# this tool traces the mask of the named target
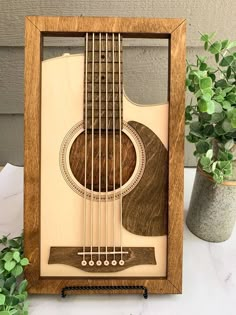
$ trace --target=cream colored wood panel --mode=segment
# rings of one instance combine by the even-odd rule
[[[59,153],[62,141],[69,130],[79,121],[83,120],[83,55],[71,55],[44,61],[42,68],[42,103],[41,166],[41,276],[88,276],[88,273],[70,266],[56,264],[48,266],[48,261],[50,246],[83,246],[83,239],[86,234],[86,245],[91,246],[90,210],[89,209],[86,218],[87,226],[85,234],[83,228],[83,210],[84,200],[69,187],[62,176],[59,164]],[[122,227],[122,246],[138,246],[155,247],[155,253],[158,265],[147,265],[131,267],[121,272],[111,273],[101,273],[100,276],[134,276],[138,274],[145,276],[166,276],[167,236],[155,237],[145,237],[132,234]],[[146,107],[136,105],[124,97],[124,120],[136,120],[147,125],[160,137],[166,147],[168,147],[168,105],[150,106],[148,112]],[[109,212],[108,221],[108,246],[112,246],[114,241],[112,237],[113,231],[112,211],[114,206],[116,225],[115,224],[116,246],[120,246],[120,219],[119,200],[108,203]],[[98,245],[98,226],[94,223],[98,222],[98,217],[94,213],[92,234],[93,246]],[[103,203],[101,209],[101,222],[105,223],[105,204]],[[101,231],[101,240],[105,242],[104,225]],[[93,206],[94,210],[98,208],[98,203],[94,201]],[[92,204],[87,200],[87,210]]]
[[[2,46],[24,46],[24,16],[29,15],[47,15],[51,16],[60,15],[71,16],[69,15],[98,16],[125,16],[158,17],[177,17],[186,18],[188,23],[187,42],[187,46],[199,46],[198,40],[199,36],[198,31],[207,32],[217,31],[224,37],[232,36],[232,30],[236,30],[236,21],[235,17],[236,7],[236,2],[233,0],[226,1],[216,0],[211,0],[207,1],[203,0],[174,0],[170,1],[136,0],[115,0],[117,1],[103,0],[98,1],[92,0],[68,0],[64,1],[58,0],[44,0],[38,1],[26,0],[22,1],[8,0],[0,0],[0,42]],[[58,45],[58,38],[57,41],[49,41],[48,45]],[[68,41],[64,41],[64,45],[68,45]],[[63,40],[59,40],[62,45]]]
[[[167,50],[164,48],[145,47],[139,48],[130,48],[126,47],[124,50],[124,85],[127,95],[136,102],[145,104],[152,103],[165,102],[167,98],[167,66],[168,62]],[[0,62],[1,66],[0,77],[0,113],[23,113],[24,78],[24,52],[23,48],[0,48]],[[44,59],[56,57],[68,52],[73,54],[83,52],[82,48],[76,47],[48,47],[44,49]]]
[[[0,128],[0,143],[1,145],[0,164],[4,164],[8,161],[18,165],[23,165],[23,106],[23,76],[24,54],[23,48],[12,48],[7,47],[3,48],[0,47],[0,62],[1,66],[0,77],[0,115],[1,119]],[[164,87],[167,81],[166,51],[165,48],[141,47],[143,48],[124,48],[124,84],[126,93],[128,97],[138,103],[155,103],[165,99],[166,92]],[[49,47],[45,49],[44,54],[46,59],[58,56],[65,52],[76,53],[82,50],[77,47]],[[193,146],[186,142],[185,151],[185,166],[196,166],[196,161],[192,154]],[[194,61],[195,54],[204,55],[204,51],[200,48],[187,48],[187,55],[190,62]],[[14,119],[11,113],[20,113],[17,117],[18,122],[13,124]]]

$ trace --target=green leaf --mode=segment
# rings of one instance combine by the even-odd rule
[[[202,157],[200,160],[201,165],[204,167],[209,167],[211,163],[211,162],[210,158],[206,157]]]
[[[0,305],[4,305],[5,303],[5,299],[6,299],[5,295],[1,294],[0,295]]]
[[[230,160],[230,162],[233,158],[233,156],[230,152],[219,150],[217,158],[218,158],[218,160],[222,161],[226,161]]]
[[[19,302],[24,302],[27,297],[27,294],[19,294],[15,296],[21,301]]]
[[[216,102],[214,102],[215,106],[215,111],[216,113],[220,113],[224,110],[223,109],[220,103]]]
[[[185,118],[186,122],[189,121],[193,120],[192,119],[192,117],[190,113],[186,112],[185,113]]]
[[[228,87],[228,84],[226,80],[225,79],[222,79],[218,80],[216,83],[215,81],[215,85],[216,89],[218,87],[224,88]]]
[[[210,159],[212,159],[213,155],[213,149],[209,149],[206,153],[206,157]]]
[[[200,131],[202,128],[202,126],[200,122],[195,121],[195,122],[190,123],[190,130],[193,131]]]
[[[7,262],[7,261],[11,261],[13,257],[13,253],[12,252],[8,252],[3,256],[3,260]]]
[[[223,57],[219,64],[220,66],[225,67],[231,65],[232,61],[233,63],[234,57],[232,55],[228,55],[230,56]]]
[[[233,117],[231,120],[231,124],[233,128],[236,128],[236,117]]]
[[[4,267],[7,271],[11,271],[16,265],[16,262],[12,260],[13,261],[6,261],[4,265]]]
[[[230,102],[226,101],[223,101],[223,108],[227,110],[228,110],[232,107],[231,106]]]
[[[220,94],[221,95],[218,95],[214,96],[214,100],[220,103],[224,101],[224,96]]]
[[[229,66],[226,72],[226,76],[228,80],[231,76],[232,68],[230,67]]]
[[[211,125],[206,125],[203,130],[202,132],[203,134],[204,135],[208,137],[212,136],[214,132],[214,127]]]
[[[21,258],[20,264],[23,266],[25,266],[29,264],[29,260],[27,258],[23,258],[22,260]]]
[[[4,286],[5,280],[4,279],[0,279],[0,293],[1,291],[1,290]]]
[[[201,78],[199,84],[200,88],[203,89],[211,88],[212,86],[212,79],[209,77],[205,77],[207,78]]]
[[[189,113],[192,111],[192,108],[189,104],[187,107],[186,105],[185,111]]]
[[[191,80],[187,78],[186,81],[186,87],[190,86],[191,82]]]
[[[202,95],[210,95],[211,98],[214,94],[213,90],[211,89],[213,88],[207,88],[200,91],[204,94]]]
[[[212,116],[211,120],[214,124],[215,123],[222,121],[225,117],[225,116],[224,112],[220,112],[222,113],[213,113]]]
[[[230,121],[227,119],[225,119],[222,124],[222,128],[224,129],[226,133],[232,132],[233,130],[233,128]]]
[[[201,41],[207,42],[209,39],[209,38],[208,34],[203,34],[200,38]]]
[[[220,170],[216,169],[215,170],[213,174],[213,178],[216,183],[220,184],[222,183],[224,178],[223,175],[223,174]]]
[[[28,284],[27,280],[25,279],[20,283],[19,288],[18,290],[20,294],[25,291]]]
[[[231,139],[230,140],[226,142],[224,146],[226,150],[228,150],[232,149],[232,148],[234,145],[234,141],[235,140]]]
[[[13,314],[9,311],[0,311],[0,315],[11,315]]]
[[[211,100],[211,95],[207,93],[205,93],[202,97],[202,99],[206,101],[207,102]],[[204,89],[203,91],[205,91]]]
[[[215,129],[216,134],[220,136],[225,134],[226,132],[225,131],[220,124],[217,124],[214,129]]]
[[[213,114],[215,111],[215,102],[214,101],[211,101],[207,102],[207,113],[209,114]]]
[[[220,57],[219,53],[216,53],[215,56],[215,60],[217,64],[219,61],[219,55]]]
[[[208,42],[207,40],[204,44],[204,49],[207,50],[208,50]]]
[[[207,105],[207,101],[206,101],[202,99],[198,102],[199,111],[202,112],[207,112],[207,107],[208,109]]]
[[[207,64],[203,62],[202,64],[201,62],[199,69],[202,71],[206,70],[208,66]]]
[[[216,168],[217,164],[217,161],[215,161],[212,165],[212,171],[214,172]]]
[[[231,161],[218,161],[217,166],[218,164],[219,169],[224,170],[222,171],[227,171],[227,170],[231,171],[232,169],[232,165]]]
[[[214,82],[216,78],[216,75],[214,73],[210,73],[209,71],[208,75],[212,80]]]
[[[205,153],[209,150],[209,146],[210,147],[208,142],[204,141],[200,141],[196,144],[196,148],[197,152],[201,154]]]
[[[230,48],[236,47],[236,41],[231,41],[233,42],[230,42],[227,48],[228,49],[232,49]]]
[[[6,299],[5,304],[6,302],[6,305],[10,306],[14,306],[18,304],[19,303],[19,299],[14,296],[7,296]]]
[[[15,277],[11,276],[10,278],[6,279],[4,287],[9,290],[10,290],[11,287],[13,283],[17,282],[16,281]]]
[[[17,277],[23,273],[23,269],[21,265],[17,264],[19,265],[16,265],[14,269],[13,269],[11,273],[16,277]]]
[[[17,251],[16,250],[13,254],[13,259],[17,262],[21,261],[20,260],[20,253]]]
[[[217,41],[215,42],[209,47],[209,51],[213,54],[215,54],[220,53],[222,46],[221,42]]]
[[[19,246],[18,242],[12,239],[13,240],[9,240],[9,246],[10,246],[14,248],[18,248]]]
[[[231,104],[235,104],[236,102],[236,93],[229,93],[226,98],[228,102],[229,101]]]
[[[191,143],[195,143],[199,141],[199,138],[191,134],[190,134],[186,136],[186,139]]]
[[[220,43],[222,44],[222,50],[226,48],[227,48],[228,44],[229,44],[229,40],[224,40]]]

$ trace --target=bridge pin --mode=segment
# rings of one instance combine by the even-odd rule
[[[109,261],[107,260],[105,260],[104,263],[105,266],[108,266],[109,265]]]
[[[113,266],[116,266],[117,265],[117,261],[115,260],[113,260],[112,263]]]
[[[90,266],[94,266],[94,261],[90,260],[89,263]]]
[[[88,261],[85,260],[81,261],[81,265],[84,266],[88,265],[87,264],[87,262]]]
[[[124,264],[124,260],[120,260],[119,263],[119,265],[123,266]]]
[[[102,264],[101,260],[98,260],[96,263],[97,266],[101,266]]]

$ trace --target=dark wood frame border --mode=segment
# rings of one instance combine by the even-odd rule
[[[90,17],[55,17],[29,16],[25,19],[25,100],[24,127],[25,137],[24,162],[25,166],[24,181],[24,222],[25,254],[29,259],[31,263],[25,270],[25,275],[29,282],[29,292],[39,294],[59,294],[64,286],[76,286],[99,285],[108,286],[115,285],[126,286],[130,285],[134,286],[143,285],[147,287],[150,293],[182,293],[182,258],[183,214],[184,144],[184,119],[185,97],[185,32],[186,24],[185,19],[132,18]],[[43,36],[83,36],[85,32],[121,32],[125,37],[165,38],[169,39],[169,150],[168,227],[167,278],[139,278],[111,279],[105,278],[89,279],[52,277],[48,278],[40,276],[40,138],[41,86],[41,69]],[[138,293],[134,291],[110,291],[86,291],[86,294],[91,293]],[[84,293],[78,290],[77,294]]]

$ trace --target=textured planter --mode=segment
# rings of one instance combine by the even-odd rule
[[[236,181],[229,181],[219,185],[216,185],[212,178],[202,171],[198,169],[197,170],[187,218],[187,225],[190,231],[201,239],[212,242],[221,242],[226,240],[230,237],[234,227],[236,219]]]

